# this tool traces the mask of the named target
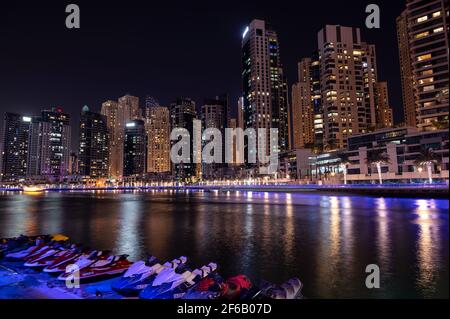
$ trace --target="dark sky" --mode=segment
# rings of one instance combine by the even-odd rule
[[[279,36],[283,64],[290,84],[297,80],[297,61],[302,57],[310,55],[316,47],[317,32],[326,24],[339,24],[349,26],[361,27],[363,40],[377,45],[379,79],[388,81],[390,98],[397,122],[401,120],[402,113],[395,20],[405,5],[405,1],[376,1],[372,0],[326,1],[283,0],[263,1],[125,1],[118,2],[97,0],[83,1],[38,1],[0,2],[0,112],[11,111],[38,115],[41,109],[53,106],[61,106],[72,115],[74,146],[76,142],[78,115],[83,105],[87,104],[92,110],[99,111],[101,102],[108,99],[116,99],[128,92],[143,98],[147,93],[158,99],[165,106],[178,96],[190,96],[200,105],[205,97],[212,97],[223,92],[230,92],[234,105],[241,90],[241,60],[240,50],[241,36],[246,24],[254,18],[263,18],[274,26]],[[365,29],[365,6],[370,3],[379,4],[381,11],[381,29]],[[71,3],[79,4],[81,11],[81,29],[66,29],[65,24],[65,6]]]

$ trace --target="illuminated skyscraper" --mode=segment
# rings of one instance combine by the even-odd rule
[[[139,177],[146,173],[146,156],[147,152],[146,148],[147,144],[145,126],[144,120],[134,120],[128,122],[125,124],[124,139],[124,150],[123,175],[127,177],[134,176]]]
[[[147,137],[147,173],[159,173],[170,172],[170,115],[168,107],[161,106],[157,103],[146,103],[149,102],[153,102],[154,100],[146,99],[145,118],[145,126]]]
[[[222,134],[221,149],[221,163],[202,163],[202,173],[203,178],[220,178],[224,176],[225,162],[225,128],[228,127],[228,100],[226,96],[219,97],[219,96],[214,99],[206,99],[201,108],[201,113],[202,129],[215,128],[219,130]],[[211,141],[209,140],[205,142]]]
[[[389,103],[389,99],[387,86],[387,82],[377,82],[376,85],[376,95],[377,93],[376,100],[376,122],[378,127],[383,128],[388,128],[393,126],[393,113]]]
[[[29,150],[29,141],[31,125],[31,117],[6,112],[4,118],[3,146],[2,153],[2,164],[1,169],[2,176],[1,181],[17,181],[26,177],[27,173]]]
[[[397,19],[397,35],[399,55],[400,70],[402,89],[402,98],[403,104],[404,122],[406,126],[416,127],[418,119],[415,102],[414,91],[414,82],[413,78],[412,65],[410,61],[410,54],[408,30],[407,11],[405,10]]]
[[[355,134],[364,133],[371,127],[375,127],[376,122],[375,89],[377,79],[375,46],[361,42],[360,29],[336,25],[326,25],[318,34],[318,47],[320,70],[321,101],[323,108],[323,144],[326,149],[338,149],[346,147],[348,137]]]
[[[292,138],[292,149],[304,148],[313,144],[315,140],[314,131],[314,111],[311,94],[312,94],[311,72],[310,68],[311,64],[311,58],[303,58],[298,64],[298,82],[293,85],[292,90]]]
[[[444,126],[448,126],[449,104],[449,53],[448,49],[449,23],[449,2],[445,0],[408,0],[405,11],[397,20],[397,26],[399,42],[399,50],[402,74],[402,79],[405,115],[408,123],[414,123],[411,118],[413,113],[411,102],[411,82],[409,72],[412,76],[412,86],[414,94],[415,111],[417,127],[425,129],[435,129]],[[409,58],[406,54],[409,49]]]
[[[122,177],[123,156],[123,136],[124,124],[120,120],[121,116],[119,114],[119,104],[115,101],[109,100],[103,103],[102,102],[101,114],[105,116],[107,121],[108,135],[109,142],[108,171],[108,175],[111,177],[118,178]]]
[[[141,119],[142,117],[141,111],[139,107],[139,98],[128,94],[119,98],[117,102],[109,100],[103,103],[101,113],[107,117],[107,121],[110,144],[109,167],[109,175],[115,178],[121,178],[123,175],[124,151],[123,147],[124,143],[124,132],[126,123],[135,119]]]
[[[59,107],[58,107],[42,111],[40,122],[40,139],[39,143],[40,159],[40,174],[54,181],[62,181],[69,172],[69,162],[71,137],[70,116]]]
[[[82,110],[80,122],[80,135],[79,158],[79,166],[80,174],[84,176],[88,176],[92,178],[104,178],[108,177],[108,163],[109,157],[107,121],[106,116],[96,113],[90,112],[88,107],[84,106]]]
[[[198,175],[197,166],[202,167],[193,162],[194,156],[194,151],[199,151],[194,149],[193,141],[194,131],[193,119],[197,119],[197,114],[195,104],[195,102],[189,98],[179,98],[174,102],[170,106],[171,129],[178,128],[184,128],[189,132],[190,148],[190,162],[184,163],[172,164],[172,173],[177,181],[182,181],[191,180]],[[177,143],[177,141],[171,141],[171,145]]]
[[[243,86],[243,105],[244,129],[249,128],[257,129],[262,128],[266,128],[266,154],[268,155],[270,151],[270,147],[283,151],[288,148],[288,113],[287,88],[280,58],[280,51],[277,33],[262,20],[254,19],[245,30],[242,41],[242,60],[243,70],[242,74]],[[278,137],[279,143],[278,147],[274,146],[269,146],[270,138],[270,128],[278,128],[279,135]],[[257,148],[260,149],[259,142]]]

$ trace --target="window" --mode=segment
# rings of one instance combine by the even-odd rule
[[[432,17],[439,17],[441,14],[441,12],[439,11],[435,12],[432,14]]]
[[[431,54],[430,53],[428,54],[422,55],[418,57],[417,56],[417,61],[421,61],[426,60],[431,58]]]
[[[433,29],[433,33],[443,32],[441,31],[443,31],[443,27],[441,27]]]
[[[419,80],[419,84],[428,84],[433,82],[434,81],[433,77],[428,78],[422,79]]]
[[[422,32],[415,35],[416,40],[417,39],[422,38],[429,35],[429,33],[427,30],[426,32]]]
[[[427,20],[429,18],[427,16],[423,16],[418,18],[417,19],[417,23],[419,23]]]

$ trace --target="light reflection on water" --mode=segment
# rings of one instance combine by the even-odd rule
[[[217,192],[185,192],[171,191],[127,192],[48,193],[32,196],[12,193],[0,195],[0,237],[14,236],[18,234],[65,233],[73,239],[103,249],[112,248],[116,253],[128,254],[133,261],[150,253],[162,259],[169,259],[184,255],[189,256],[192,267],[211,261],[218,262],[224,275],[246,273],[257,283],[262,279],[279,282],[298,275],[305,284],[305,294],[310,297],[330,298],[383,297],[448,297],[448,200],[379,198],[358,196],[337,196],[317,193]],[[379,265],[381,273],[381,290],[368,290],[365,286],[365,266],[372,263]]]

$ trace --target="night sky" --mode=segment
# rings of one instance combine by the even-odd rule
[[[279,35],[282,59],[290,85],[297,80],[297,62],[302,57],[310,55],[317,45],[317,32],[326,24],[339,24],[348,26],[361,27],[363,40],[377,45],[379,79],[389,81],[390,103],[394,110],[396,123],[402,120],[402,111],[395,20],[405,6],[405,1],[331,1],[223,1],[123,1],[116,3],[112,1],[34,1],[0,3],[0,112],[11,111],[38,115],[41,109],[59,105],[72,115],[73,135],[73,147],[77,143],[79,112],[84,104],[98,112],[102,101],[117,98],[127,93],[143,98],[149,93],[166,106],[178,96],[192,97],[200,106],[205,98],[229,91],[234,106],[241,91],[241,35],[246,25],[254,18],[262,18],[274,26]],[[379,4],[381,11],[381,29],[365,29],[365,6],[370,3]],[[71,3],[79,4],[81,11],[81,29],[67,29],[65,7]]]

